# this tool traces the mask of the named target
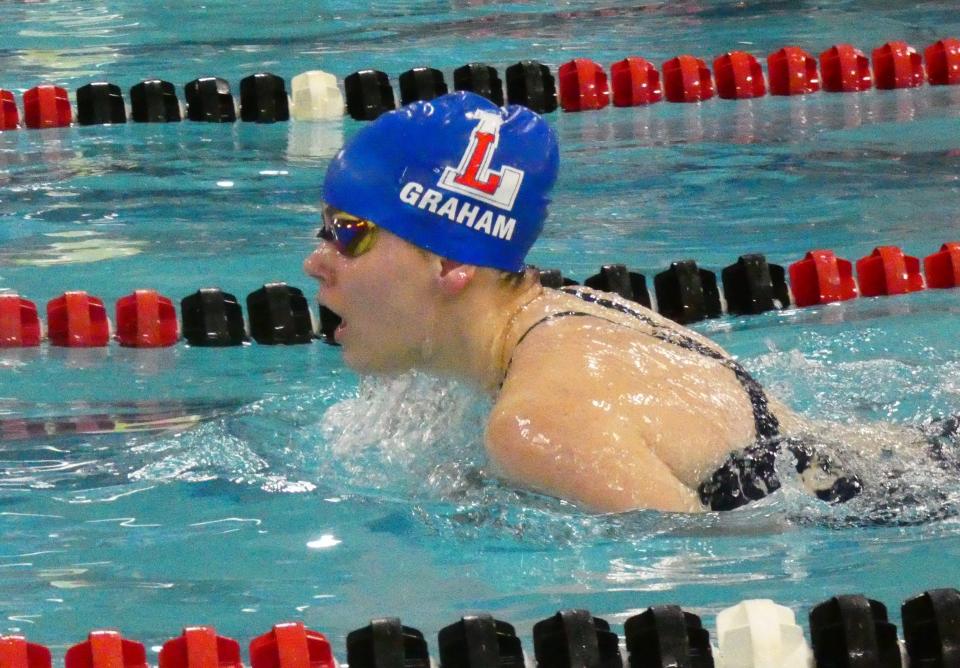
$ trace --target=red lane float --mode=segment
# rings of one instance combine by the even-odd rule
[[[733,51],[720,56],[714,60],[713,66],[714,76],[718,95],[723,99],[746,99],[766,96],[766,87],[762,69],[756,58],[751,54],[741,51]]]
[[[30,347],[39,345],[41,337],[41,328],[36,305],[31,301],[14,294],[0,295],[0,348],[11,347]]]
[[[8,637],[0,637],[0,668],[51,668],[51,652],[44,646],[27,642],[23,636],[10,636]]]
[[[921,56],[913,47],[902,41],[892,41],[874,50],[872,55],[875,84],[878,89],[895,89],[916,87],[922,85],[924,78],[924,70]]]
[[[560,90],[560,104],[564,111],[572,112],[601,109],[609,105],[609,93],[608,82],[606,73],[600,65],[593,61],[585,58],[577,58],[559,67],[558,75]]]
[[[90,633],[87,641],[77,644],[67,650],[65,657],[65,668],[148,668],[146,660],[144,645],[135,641],[124,639],[117,631],[107,630],[97,630]]]
[[[242,668],[239,643],[235,640],[217,635],[213,627],[206,626],[186,627],[181,636],[167,641],[162,647],[159,654],[159,668]]]
[[[788,269],[791,287],[796,305],[800,307],[849,300],[858,296],[858,289],[852,273],[852,264],[848,260],[837,258],[832,250],[814,250],[807,253],[804,259],[791,264]]]
[[[178,340],[178,327],[175,307],[170,299],[160,295],[154,290],[136,290],[135,292],[118,300],[116,306],[117,339],[121,346],[136,347],[165,347],[173,345]]]
[[[625,107],[647,105],[661,101],[663,96],[660,79],[660,75],[656,67],[650,62],[642,58],[632,56],[611,65],[611,74],[613,94],[613,104],[618,107]]]
[[[19,124],[19,116],[13,92],[0,89],[0,130],[12,130],[17,128]]]
[[[960,242],[949,242],[943,244],[939,252],[927,256],[924,260],[924,273],[926,277],[928,288],[951,288],[960,287]]]
[[[251,668],[335,668],[335,662],[328,639],[322,634],[305,628],[301,622],[276,624],[271,631],[252,640],[249,646]]]
[[[107,345],[109,338],[109,325],[102,300],[83,291],[70,291],[48,302],[47,309],[48,337],[52,345],[70,347],[99,347]]]
[[[667,101],[679,103],[684,102],[688,103],[699,102],[710,99],[714,96],[714,87],[710,71],[703,60],[690,55],[681,55],[667,61],[663,65],[663,83]]]
[[[801,95],[820,91],[820,78],[816,59],[800,47],[788,46],[770,54],[767,59],[770,95]]]
[[[840,44],[832,47],[820,54],[821,73],[823,89],[830,92],[859,92],[871,89],[873,82],[868,59],[861,51],[848,44]]]
[[[879,246],[870,255],[856,261],[856,267],[859,285],[863,296],[897,295],[924,290],[924,278],[920,271],[920,264],[917,258],[905,255],[901,249],[895,246]]]
[[[935,85],[960,85],[960,39],[946,38],[926,47],[924,55],[929,83]]]
[[[67,91],[61,87],[50,85],[39,85],[25,92],[23,96],[24,112],[24,123],[29,128],[65,127],[70,125],[72,118],[72,113]]]
[[[655,67],[642,58],[630,57],[611,65],[611,83],[602,67],[589,59],[579,58],[559,67],[560,106],[567,112],[600,109],[610,104],[611,86],[615,106],[638,106],[660,101],[664,93],[670,102],[702,102],[717,94],[724,99],[758,98],[768,91],[774,95],[795,95],[812,93],[822,89],[833,92],[859,92],[872,88],[889,89],[921,86],[925,77],[932,85],[960,85],[960,39],[944,38],[927,47],[922,58],[913,47],[901,41],[892,41],[872,51],[872,62],[859,50],[848,44],[838,44],[820,54],[818,72],[817,60],[798,46],[787,46],[767,56],[768,84],[764,80],[762,69],[755,57],[742,51],[732,51],[718,57],[713,63],[716,87],[710,71],[702,60],[689,55],[681,55],[664,63],[661,78]],[[19,117],[13,93],[0,90],[0,131],[14,129],[20,123],[31,128],[69,126],[73,119],[67,90],[45,83],[24,93],[23,119]],[[531,105],[525,94],[510,101]],[[545,65],[541,75],[553,79]],[[170,89],[168,97],[175,99],[171,84],[166,84]],[[383,85],[390,91],[389,83],[384,80]],[[178,114],[169,120],[180,120]]]
[[[924,258],[922,274],[919,259],[904,255],[902,250],[894,246],[881,246],[856,262],[859,289],[850,262],[836,257],[832,251],[819,249],[808,252],[805,257],[789,266],[790,287],[794,296],[793,302],[799,307],[847,300],[859,296],[895,295],[931,288],[960,288],[960,241],[942,243],[940,250]],[[179,330],[175,307],[171,301],[152,290],[139,290],[117,301],[118,343],[123,346],[144,347],[171,346],[179,339]],[[81,291],[65,293],[47,304],[48,339],[53,346],[83,347],[104,346],[109,342],[110,324],[102,301]],[[0,348],[38,346],[42,339],[42,326],[33,303],[14,294],[0,295]],[[309,320],[311,316],[304,299],[298,316]],[[242,330],[242,316],[237,309],[235,324]],[[255,335],[259,343],[274,343]],[[313,335],[308,330],[306,339],[307,343]]]

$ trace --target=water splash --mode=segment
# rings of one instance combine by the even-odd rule
[[[448,499],[463,494],[467,489],[485,484],[488,475],[483,443],[484,418],[490,407],[490,400],[457,383],[416,373],[409,373],[386,380],[370,378],[362,380],[357,397],[339,402],[328,409],[319,427],[317,454],[321,475],[332,476],[348,490],[358,490],[416,501]]]
[[[256,488],[268,493],[295,493],[364,500],[390,505],[443,538],[459,541],[481,538],[490,544],[583,545],[634,541],[640,546],[656,535],[780,533],[792,524],[830,527],[916,524],[960,516],[960,442],[955,435],[937,436],[946,424],[920,415],[905,425],[855,420],[848,405],[845,419],[811,423],[808,439],[864,480],[865,493],[844,505],[830,506],[812,497],[801,485],[792,455],[783,451],[776,462],[784,488],[767,498],[736,512],[690,516],[646,511],[604,515],[590,514],[567,502],[513,487],[498,478],[486,455],[482,437],[491,399],[453,381],[412,373],[387,379],[365,378],[354,388],[350,378],[319,391],[272,396],[226,411],[220,409],[182,427],[156,432],[78,435],[59,452],[36,452],[35,443],[23,442],[14,453],[20,463],[8,466],[4,485],[12,488],[43,487],[67,491],[68,502],[109,501],[160,483],[221,481]],[[763,355],[759,361],[766,374],[786,370],[794,377],[799,369],[825,383],[835,370],[819,361],[791,352]],[[899,373],[893,364],[884,359],[868,365],[887,373]],[[831,418],[845,414],[838,404],[826,411]]]

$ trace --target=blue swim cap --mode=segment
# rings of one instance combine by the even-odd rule
[[[323,196],[327,205],[371,221],[415,245],[452,260],[514,272],[524,269],[524,258],[543,227],[551,190],[558,172],[558,145],[555,132],[538,114],[520,105],[502,108],[475,93],[459,92],[416,103],[383,115],[357,133],[336,155],[326,173]]]

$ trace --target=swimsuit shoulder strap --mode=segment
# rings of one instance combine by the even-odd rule
[[[533,329],[544,323],[565,317],[593,316],[594,315],[583,311],[568,310],[549,314],[538,320],[528,327],[519,338],[515,344],[504,370],[504,381],[509,372],[516,350]],[[502,387],[503,381],[500,382]]]
[[[565,317],[592,316],[593,314],[581,311],[569,310],[549,314],[533,323],[519,338],[514,346],[514,350],[518,347],[531,331],[540,325],[547,322]]]

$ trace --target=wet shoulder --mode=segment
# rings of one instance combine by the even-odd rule
[[[515,333],[504,385],[527,387],[533,383],[545,388],[583,391],[592,384],[608,385],[613,378],[624,374],[648,356],[649,350],[665,344],[649,333],[659,322],[659,316],[648,309],[633,314],[609,308],[597,303],[557,290],[549,290],[537,306],[525,315]],[[592,292],[603,297],[614,297],[605,293]]]

